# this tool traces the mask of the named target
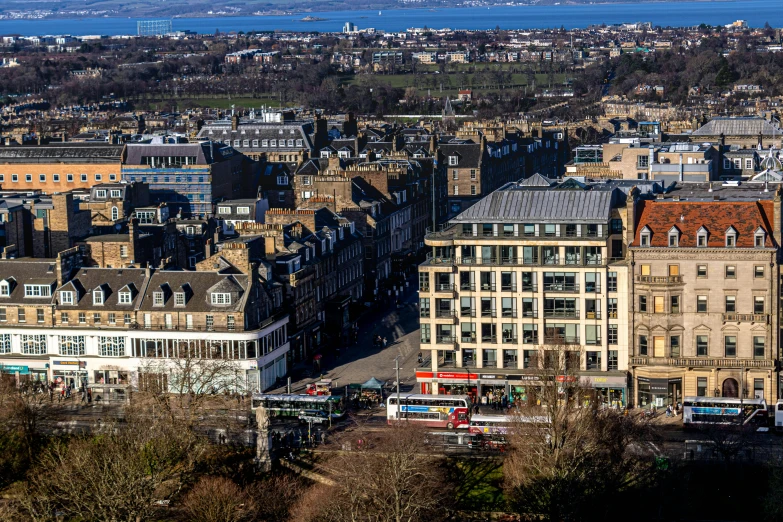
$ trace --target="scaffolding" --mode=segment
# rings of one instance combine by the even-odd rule
[[[139,20],[137,23],[137,32],[138,36],[161,36],[172,32],[172,24],[171,20]]]

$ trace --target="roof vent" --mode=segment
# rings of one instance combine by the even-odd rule
[[[664,198],[664,194],[657,194],[656,197],[656,199],[661,200],[665,199]]]
[[[680,196],[678,195],[674,196],[673,197],[673,201],[680,201]]]

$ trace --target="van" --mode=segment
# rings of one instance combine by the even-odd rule
[[[328,422],[329,418],[328,413],[323,411],[317,410],[301,410],[298,415],[299,422],[303,422],[317,424],[322,424]]]

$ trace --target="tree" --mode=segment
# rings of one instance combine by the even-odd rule
[[[251,510],[249,504],[249,499],[241,488],[231,480],[221,477],[208,477],[202,478],[186,496],[183,502],[183,510],[192,522],[239,522],[250,519]]]
[[[305,493],[293,513],[292,519],[301,522],[340,522],[355,521],[400,522],[436,521],[447,519],[449,506],[454,496],[438,457],[423,452],[425,433],[418,427],[403,422],[381,432],[358,431],[342,441],[343,447],[351,449],[323,463],[319,469],[333,485],[319,484]]]
[[[126,413],[125,423],[107,426],[95,435],[54,442],[42,452],[36,467],[31,470],[26,489],[19,503],[26,520],[40,521],[53,519],[54,512],[87,521],[112,520],[119,522],[136,522],[153,519],[159,507],[158,501],[171,498],[188,481],[205,447],[201,440],[180,424],[130,408]]]
[[[612,498],[636,487],[648,478],[654,462],[643,443],[654,438],[649,426],[637,417],[624,416],[611,409],[599,410],[593,399],[591,390],[580,382],[578,372],[581,355],[577,346],[556,341],[546,347],[538,370],[539,386],[531,405],[521,408],[509,436],[509,454],[504,465],[505,487],[511,507],[520,514],[551,521],[593,519],[613,505]]]

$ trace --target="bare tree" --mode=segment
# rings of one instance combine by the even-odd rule
[[[591,390],[580,382],[578,373],[581,354],[578,345],[560,343],[546,346],[538,369],[539,385],[532,405],[520,408],[509,434],[509,452],[504,467],[505,487],[510,506],[518,513],[544,520],[577,520],[596,515],[610,505],[609,497],[633,487],[646,477],[653,460],[646,442],[651,436],[648,424],[609,409],[599,410],[592,398]]]
[[[121,522],[136,522],[152,519],[159,508],[159,501],[172,498],[188,480],[204,449],[203,443],[182,425],[129,410],[124,425],[108,425],[97,435],[53,442],[41,455],[35,468],[30,472],[26,490],[18,504],[27,520],[43,521],[52,519],[55,513],[85,521],[110,520]]]
[[[418,427],[402,423],[381,432],[357,431],[351,433],[350,449],[326,461],[319,469],[334,482],[333,486],[318,485],[304,495],[291,519],[303,522],[315,521],[324,522],[364,521],[399,522],[435,521],[446,519],[453,496],[439,457],[425,453],[424,432]],[[343,441],[346,450],[348,442]]]
[[[183,341],[177,346],[174,357],[166,358],[148,358],[143,360],[139,368],[139,389],[143,398],[155,404],[158,410],[166,413],[173,418],[183,420],[188,427],[192,428],[208,409],[224,412],[233,406],[239,408],[246,389],[244,375],[236,359],[226,352],[229,348],[222,346],[220,341],[213,341],[207,348],[206,353],[202,353],[198,347]],[[221,424],[229,418],[224,416],[220,420]]]
[[[241,522],[250,518],[250,511],[249,500],[244,492],[239,486],[229,479],[221,477],[208,477],[202,478],[186,496],[183,502],[183,509],[190,521],[197,522]]]

